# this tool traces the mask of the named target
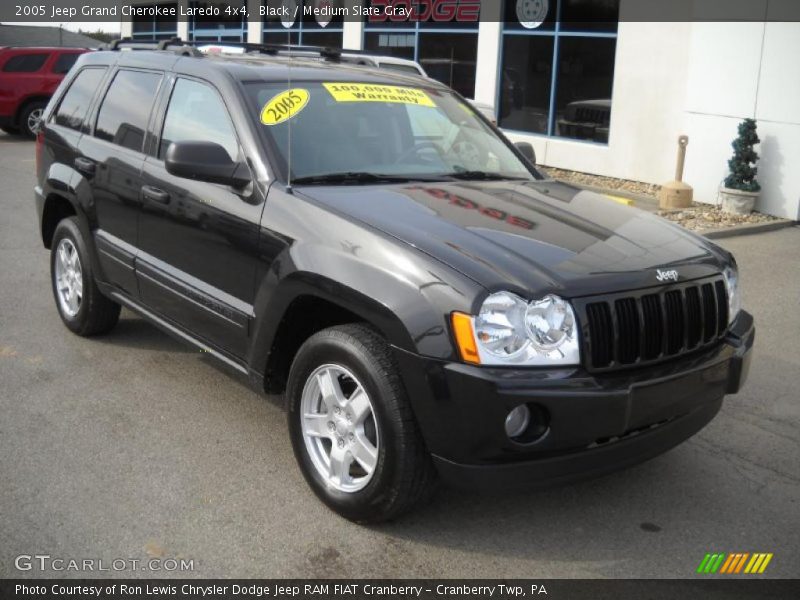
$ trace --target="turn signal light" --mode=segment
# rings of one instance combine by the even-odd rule
[[[454,334],[461,358],[466,362],[474,364],[480,364],[480,358],[478,351],[474,333],[472,317],[463,313],[453,312],[451,315],[451,321]]]

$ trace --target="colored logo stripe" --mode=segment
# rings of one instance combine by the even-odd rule
[[[750,553],[707,553],[704,557],[697,569],[696,573],[710,574],[714,574],[718,572],[721,574],[763,574],[767,566],[773,557],[773,553],[755,553],[751,555]]]

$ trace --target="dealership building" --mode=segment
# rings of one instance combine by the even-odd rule
[[[512,140],[532,142],[541,165],[657,184],[674,179],[678,135],[689,135],[684,180],[694,188],[696,201],[715,203],[725,175],[738,123],[745,118],[757,119],[760,140],[759,180],[763,188],[756,210],[796,220],[800,217],[800,23],[797,19],[798,0],[727,0],[724,15],[711,11],[720,7],[718,0],[534,0],[483,0],[475,22],[392,22],[306,16],[292,20],[260,15],[262,6],[277,4],[273,0],[232,0],[228,2],[180,0],[158,6],[222,7],[217,17],[138,17],[122,23],[123,36],[141,39],[180,37],[189,40],[215,42],[238,41],[315,45],[369,51],[418,60],[430,76],[443,81],[465,96],[494,107],[499,125]],[[373,0],[278,0],[277,5],[289,2],[369,7]],[[227,6],[247,8],[249,18],[223,10]],[[418,4],[422,0],[393,0],[398,4]]]

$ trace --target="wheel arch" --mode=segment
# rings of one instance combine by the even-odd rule
[[[371,326],[383,336],[389,344],[411,350],[414,345],[410,334],[400,318],[387,306],[340,282],[311,273],[297,272],[282,281],[274,290],[268,301],[258,310],[251,350],[250,364],[255,369],[263,372],[264,388],[267,393],[277,394],[283,392],[293,359],[302,344],[314,333],[332,326],[350,323],[363,323]]]
[[[15,126],[21,126],[21,118],[28,106],[34,103],[40,102],[47,105],[51,99],[51,95],[38,94],[36,95],[28,96],[21,101],[18,106],[13,121]]]
[[[65,195],[56,193],[50,193],[45,199],[43,204],[40,231],[44,248],[51,249],[53,237],[57,226],[60,221],[71,216],[77,216],[78,212],[74,204]]]

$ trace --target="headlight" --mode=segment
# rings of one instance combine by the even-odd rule
[[[467,361],[487,365],[513,365],[520,366],[543,365],[576,365],[580,363],[577,325],[573,309],[567,301],[553,295],[529,302],[510,292],[499,292],[487,297],[476,317],[453,313],[454,329],[462,356]],[[473,339],[468,339],[471,332]]]
[[[729,324],[733,322],[741,309],[741,298],[739,286],[739,279],[738,272],[735,266],[728,266],[723,272],[725,280],[728,297],[729,317]]]

